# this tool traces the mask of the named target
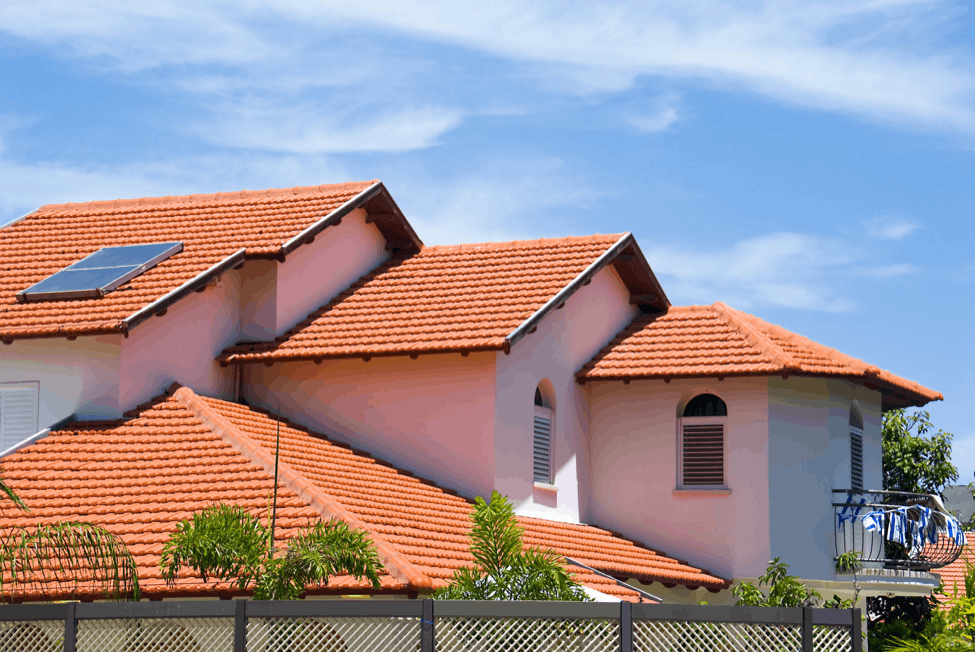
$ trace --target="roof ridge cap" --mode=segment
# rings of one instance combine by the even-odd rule
[[[284,462],[278,461],[278,480],[304,500],[324,518],[341,520],[350,526],[364,530],[372,539],[382,562],[391,575],[406,585],[422,589],[431,589],[434,581],[417,569],[406,557],[368,527],[338,501],[318,488]],[[239,453],[266,472],[274,476],[274,459],[266,450],[208,405],[190,389],[174,384],[173,398],[202,421],[204,425],[229,444]]]
[[[378,180],[370,181],[349,181],[333,184],[325,184],[284,188],[272,188],[260,190],[247,190],[192,194],[172,196],[162,196],[81,202],[42,205],[30,215],[71,210],[78,211],[88,211],[98,209],[123,209],[175,204],[189,204],[209,202],[223,202],[242,199],[246,200],[264,197],[279,197],[291,195],[307,194],[360,186],[368,186],[378,182]]]
[[[526,239],[506,241],[491,241],[475,243],[462,243],[447,245],[425,245],[420,253],[429,252],[439,252],[462,251],[469,249],[502,249],[520,246],[540,245],[564,243],[585,243],[590,242],[594,243],[609,242],[615,242],[627,234],[625,232],[617,234],[593,234],[585,236],[569,236],[550,238]]]
[[[739,311],[728,306],[722,302],[715,302],[712,306],[715,311],[725,317],[731,326],[741,334],[749,343],[771,359],[775,363],[780,364],[785,371],[801,371],[801,365],[780,347],[758,331],[755,327],[742,317]]]

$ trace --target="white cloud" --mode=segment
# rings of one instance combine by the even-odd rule
[[[722,0],[621,2],[609,7],[604,3],[567,3],[554,0],[432,3],[326,0],[320,2],[280,1],[272,7],[253,1],[202,0],[191,4],[165,0],[150,4],[103,0],[80,3],[63,0],[8,0],[0,9],[0,31],[49,47],[132,71],[158,66],[236,66],[243,77],[257,70],[265,81],[279,75],[313,84],[316,77],[331,78],[349,61],[387,61],[394,66],[381,80],[396,79],[399,63],[376,48],[390,31],[416,39],[444,44],[534,66],[540,78],[577,76],[580,86],[598,94],[623,89],[640,76],[709,80],[731,88],[743,88],[788,103],[946,129],[975,132],[975,55],[970,48],[949,49],[940,38],[957,18],[949,3],[926,0],[844,0],[786,3],[763,1],[732,3]],[[381,81],[362,74],[357,77],[359,88]],[[333,45],[341,40],[341,57]]]
[[[672,124],[678,120],[678,105],[676,97],[672,96],[667,96],[658,101],[656,109],[653,113],[640,115],[631,115],[628,119],[629,124],[639,130],[648,133],[653,133],[663,131],[669,128]]]
[[[885,279],[899,276],[903,276],[917,273],[921,270],[918,266],[911,264],[889,264],[865,269],[863,273],[865,276],[877,279]]]
[[[747,310],[770,306],[834,312],[849,310],[853,305],[852,300],[838,290],[833,278],[848,272],[849,266],[859,260],[860,254],[842,240],[795,232],[780,232],[741,240],[723,249],[710,247],[706,251],[681,247],[654,247],[647,251],[648,261],[662,281],[672,302],[676,304],[700,303],[709,304],[719,300]]]
[[[873,238],[885,240],[901,240],[909,236],[919,228],[918,224],[902,219],[886,217],[878,217],[865,221],[864,225],[867,235]]]

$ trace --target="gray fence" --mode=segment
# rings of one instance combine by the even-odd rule
[[[168,602],[27,604],[0,606],[0,651],[436,651],[862,651],[860,610],[732,607],[664,604],[426,601],[190,601]]]

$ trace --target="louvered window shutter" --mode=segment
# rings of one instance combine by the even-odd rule
[[[553,410],[536,406],[534,418],[533,457],[533,481],[543,483],[551,483],[551,463]]]
[[[863,430],[851,425],[850,430],[851,458],[851,489],[859,490],[863,490]]]
[[[724,486],[724,424],[688,424],[682,424],[682,440],[681,453],[682,457],[681,476],[681,485],[685,487],[704,486]]]
[[[11,385],[0,385],[0,452],[34,435],[37,431],[38,395],[38,387],[34,384],[13,384]]]

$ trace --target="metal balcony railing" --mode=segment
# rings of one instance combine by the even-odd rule
[[[965,536],[958,521],[946,510],[938,497],[934,495],[887,491],[833,489],[835,548],[837,555],[853,551],[857,552],[859,559],[868,567],[897,570],[926,571],[946,566],[960,557],[965,541]]]

